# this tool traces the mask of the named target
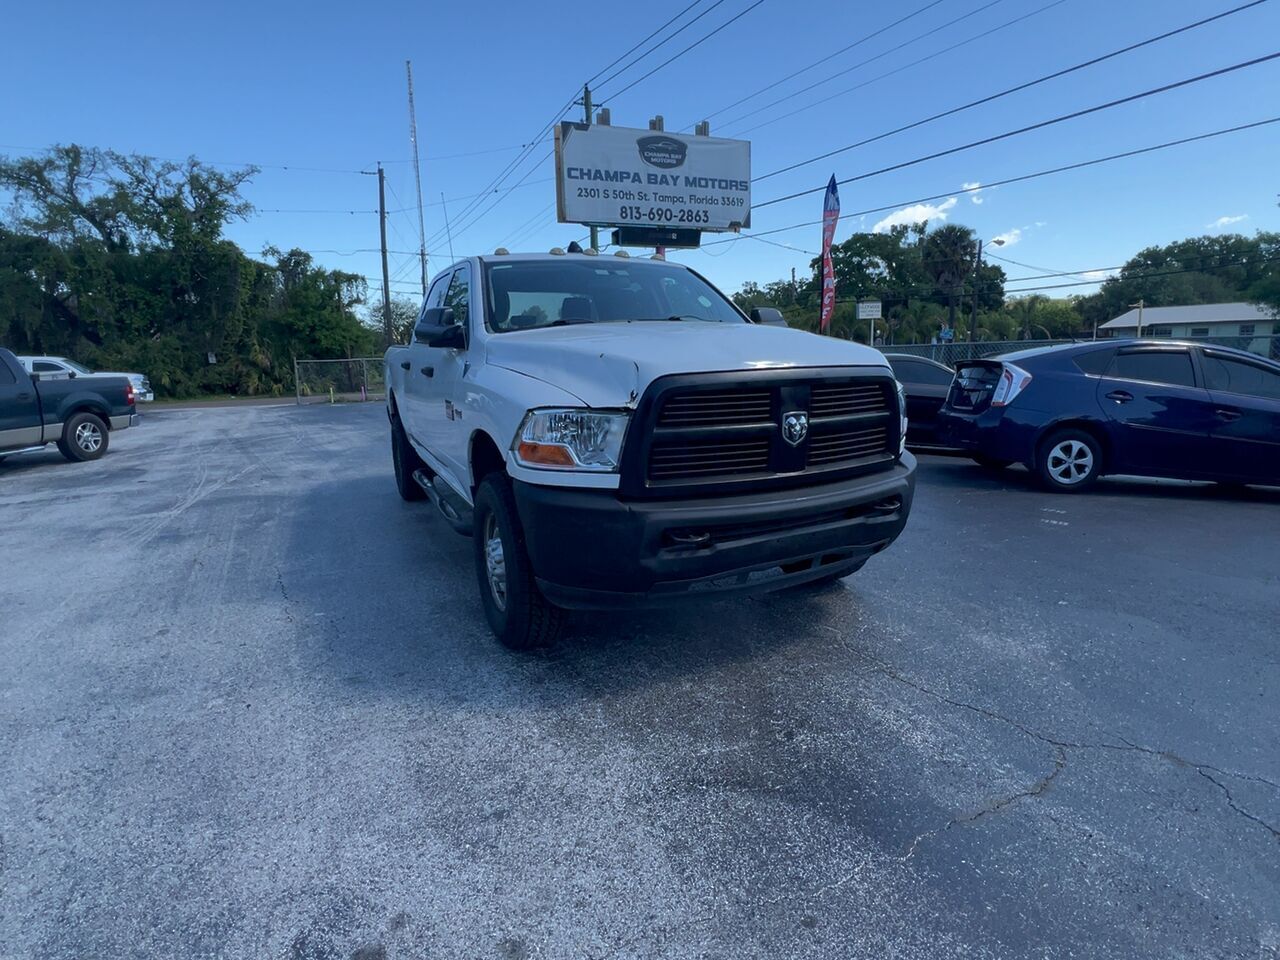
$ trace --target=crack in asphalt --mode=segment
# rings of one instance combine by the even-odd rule
[[[1055,750],[1054,768],[1029,787],[981,807],[973,813],[964,816],[954,817],[943,826],[917,835],[913,840],[904,856],[899,859],[904,863],[912,859],[919,844],[926,840],[944,833],[959,824],[972,823],[988,815],[993,814],[1024,799],[1037,798],[1044,794],[1058,775],[1067,766],[1067,755],[1064,748],[1057,746]]]
[[[1054,747],[1059,753],[1053,771],[1028,791],[1022,791],[981,810],[967,821],[963,818],[954,819],[945,826],[922,834],[913,841],[904,860],[911,857],[922,840],[942,833],[957,822],[969,822],[1008,806],[1020,799],[1040,796],[1066,765],[1066,750],[1109,750],[1135,752],[1164,760],[1175,765],[1192,769],[1218,787],[1223,793],[1230,809],[1269,832],[1273,839],[1280,840],[1280,828],[1237,805],[1229,788],[1210,773],[1265,784],[1280,791],[1280,785],[1264,777],[1225,770],[1211,765],[1190,760],[1172,751],[1156,749],[1139,745],[1120,737],[1121,743],[1068,741],[1048,736],[995,710],[949,697],[900,673],[887,662],[865,652],[854,650],[852,654],[875,666],[869,673],[877,673],[944,703],[1008,725],[1030,738]]]

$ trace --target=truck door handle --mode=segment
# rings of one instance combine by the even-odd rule
[[[410,362],[406,360],[401,362],[400,365],[402,369],[407,371],[410,370],[411,366]]]
[[[22,392],[17,394],[17,399],[25,401],[25,400],[29,400],[32,398],[32,394],[29,392]]]
[[[434,377],[434,366],[423,366],[420,372],[427,377]]]
[[[1126,403],[1132,401],[1134,398],[1132,394],[1126,391],[1121,390],[1117,390],[1106,394],[1106,397],[1119,403]]]
[[[1215,410],[1217,417],[1222,420],[1228,422],[1239,420],[1242,414],[1237,410],[1220,408]]]

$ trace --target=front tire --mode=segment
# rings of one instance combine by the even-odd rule
[[[473,538],[475,566],[481,601],[489,625],[500,642],[510,649],[524,651],[547,645],[554,641],[562,629],[566,612],[549,602],[537,587],[527,552],[510,481],[503,473],[491,473],[481,483],[475,499]]]
[[[1063,493],[1077,493],[1093,485],[1101,474],[1103,463],[1103,450],[1097,438],[1088,432],[1076,429],[1064,429],[1051,434],[1039,446],[1036,462],[1036,473],[1042,485],[1051,491]]]
[[[397,417],[392,419],[391,432],[391,446],[396,487],[402,499],[406,501],[420,501],[426,497],[426,493],[413,478],[413,473],[425,466],[408,439],[400,421]]]
[[[83,411],[72,415],[66,422],[62,435],[57,442],[58,449],[68,461],[77,462],[97,460],[107,452],[109,441],[109,433],[106,423],[97,415]]]

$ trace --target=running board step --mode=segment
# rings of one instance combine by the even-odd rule
[[[428,476],[426,472],[420,469],[413,473],[412,478],[426,494],[446,522],[458,533],[467,537],[472,536],[473,521],[471,508],[459,496],[436,477]]]

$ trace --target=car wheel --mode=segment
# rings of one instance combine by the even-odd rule
[[[527,552],[510,482],[504,473],[491,473],[481,483],[475,499],[473,538],[475,565],[481,601],[489,625],[502,644],[513,650],[530,650],[553,642],[562,629],[565,611],[549,602],[537,587]]]
[[[996,471],[1002,470],[1010,466],[1013,461],[991,457],[983,454],[973,454],[972,459],[975,463],[986,469]]]
[[[1101,474],[1103,462],[1102,448],[1096,437],[1082,430],[1066,429],[1054,433],[1045,439],[1039,447],[1036,464],[1038,477],[1045,487],[1056,492],[1071,493],[1078,492],[1091,486]]]
[[[109,440],[109,432],[105,422],[95,414],[82,411],[73,415],[64,425],[63,434],[57,442],[58,449],[66,459],[73,462],[97,460],[107,451]]]
[[[391,432],[391,444],[396,487],[401,497],[406,501],[418,501],[426,498],[426,493],[413,478],[413,473],[425,466],[409,441],[398,417],[392,419]]]

